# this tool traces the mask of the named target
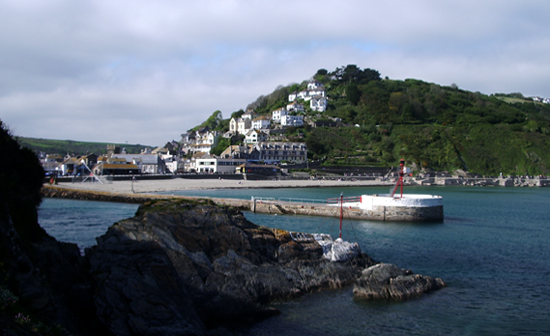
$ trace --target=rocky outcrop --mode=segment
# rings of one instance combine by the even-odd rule
[[[363,299],[367,300],[378,299],[404,300],[419,297],[427,292],[445,287],[445,283],[439,278],[433,278],[429,276],[414,274],[409,270],[404,270],[394,265],[381,263],[370,267],[364,270],[360,278],[356,280],[353,291],[355,299]]]
[[[91,333],[104,334],[105,331],[95,316],[93,308],[91,288],[85,262],[75,244],[60,243],[46,233],[38,223],[36,207],[41,203],[40,193],[44,172],[37,157],[31,150],[20,147],[0,121],[0,155],[3,159],[0,169],[0,293],[10,293],[10,302],[0,301],[0,335],[37,335],[38,326],[45,328],[60,325],[72,332],[80,330],[80,335]],[[25,315],[24,323],[19,323],[13,318],[18,315]]]
[[[116,223],[98,241],[98,245],[86,251],[95,284],[95,304],[99,318],[116,335],[140,334],[144,335],[165,334],[177,335],[204,334],[209,329],[257,319],[276,314],[276,310],[264,307],[266,303],[290,298],[324,288],[337,288],[353,283],[363,268],[375,263],[366,254],[358,254],[344,262],[331,262],[323,257],[323,249],[311,235],[301,234],[299,239],[294,239],[290,232],[258,226],[248,221],[241,212],[232,208],[215,206],[208,202],[199,203],[180,200],[150,202],[140,207],[135,217]]]

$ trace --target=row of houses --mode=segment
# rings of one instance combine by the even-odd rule
[[[230,146],[218,156],[213,155],[206,153],[196,153],[186,164],[185,171],[192,171],[200,173],[235,173],[239,167],[245,164],[256,164],[260,163],[270,165],[275,165],[282,162],[303,163],[307,161],[307,147],[305,143],[299,142],[260,142],[262,143],[243,145],[245,146],[235,145]]]
[[[128,154],[124,151],[120,152],[111,152],[100,156],[93,154],[78,156],[67,155],[63,157],[57,154],[39,155],[44,169],[47,174],[62,176],[84,176],[93,173],[98,175],[139,174],[155,174],[176,171],[177,169],[176,157],[165,150],[159,147],[156,151],[144,150],[139,154]]]
[[[325,91],[324,84],[317,81],[312,81],[307,85],[307,89],[289,94],[288,98],[289,102],[293,102],[299,99],[310,102],[310,108],[314,111],[322,112],[326,111],[328,104]]]
[[[128,154],[124,152],[113,152],[99,156],[92,154],[81,156],[70,156],[62,157],[56,154],[44,156],[42,163],[48,173],[60,176],[84,176],[92,174],[99,175],[123,175],[198,172],[199,173],[235,173],[242,169],[241,165],[258,164],[278,164],[282,162],[297,163],[303,163],[307,161],[307,148],[305,143],[293,142],[261,142],[242,146],[229,146],[219,157],[206,152],[197,152],[190,158],[184,158],[180,152],[171,152],[165,148],[158,148],[152,151],[146,150],[139,154]]]
[[[260,116],[251,109],[237,118],[231,118],[229,125],[229,131],[224,133],[217,131],[212,131],[207,128],[189,132],[182,134],[181,145],[182,152],[186,154],[191,153],[210,153],[212,149],[216,146],[220,137],[231,138],[237,135],[244,135],[244,144],[254,144],[268,141],[271,135],[273,129],[283,129],[290,126],[300,127],[304,125],[304,116],[299,114],[305,111],[304,105],[297,100],[302,99],[310,102],[310,106],[312,110],[321,112],[326,110],[327,102],[324,85],[317,81],[312,81],[307,85],[307,89],[299,92],[295,92],[289,95],[289,102],[286,106],[272,111],[271,116]]]

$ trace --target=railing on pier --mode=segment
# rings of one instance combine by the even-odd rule
[[[325,200],[319,199],[292,198],[286,197],[277,198],[269,197],[253,197],[251,198],[253,202],[268,202],[287,203],[310,204],[318,204],[320,205],[325,204],[332,205],[339,204],[341,200],[340,196],[339,198],[329,198]],[[361,202],[361,196],[351,196],[349,197],[343,197],[343,203],[356,203]]]
[[[295,203],[304,204],[326,204],[326,200],[316,199],[294,198],[283,197],[279,198],[265,197],[252,197],[252,201],[261,202],[265,201],[270,202],[268,201],[275,202]]]
[[[346,197],[328,198],[326,201],[327,204],[338,204],[342,201],[344,203],[356,203],[361,202],[361,196],[348,196],[350,197]]]

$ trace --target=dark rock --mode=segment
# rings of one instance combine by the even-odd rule
[[[144,335],[167,334],[175,335],[204,334],[210,329],[220,327],[231,327],[238,323],[249,322],[279,313],[264,304],[277,300],[283,300],[324,288],[338,288],[353,282],[363,268],[375,263],[364,254],[343,263],[330,262],[323,257],[323,248],[311,237],[296,242],[287,231],[260,227],[246,220],[242,213],[232,208],[224,208],[205,203],[180,201],[153,201],[140,207],[135,217],[116,223],[98,241],[98,245],[86,251],[96,285],[95,302],[99,318],[117,335],[140,334]]]
[[[433,278],[429,276],[414,274],[409,270],[404,270],[394,265],[381,263],[363,270],[362,275],[354,284],[354,297],[357,299],[381,299],[404,300],[418,297],[427,292],[445,287],[445,283],[439,278]]]

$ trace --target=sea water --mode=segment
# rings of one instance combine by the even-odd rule
[[[77,200],[65,199],[58,199],[44,198],[38,212],[40,225],[51,235],[60,241],[64,242],[77,243],[82,252],[85,248],[96,244],[96,238],[106,233],[108,227],[120,220],[133,217],[139,205],[134,204]]]
[[[415,272],[442,278],[449,287],[425,295],[419,299],[402,302],[362,302],[353,300],[352,287],[308,295],[293,301],[274,304],[283,314],[265,320],[241,331],[253,335],[526,335],[550,335],[550,189],[539,188],[465,187],[415,187],[404,190],[411,193],[443,195],[445,218],[443,223],[410,223],[343,220],[343,239],[359,242],[363,251],[378,261],[392,263]],[[105,232],[109,224],[134,214],[136,205],[126,205],[130,208],[121,212],[121,204],[114,204],[112,209],[104,209],[104,203],[45,199],[39,213],[41,224],[48,223],[46,230],[59,239],[85,245],[93,244],[93,237],[83,236]],[[379,193],[387,193],[389,188],[335,188],[219,190],[180,192],[187,195],[242,198],[259,197],[319,199],[339,196],[342,191],[345,196]],[[335,218],[257,214],[246,212],[247,218],[256,224],[296,231],[338,234],[339,221]],[[81,217],[99,218],[93,232],[80,229],[79,225],[88,222]],[[103,215],[92,215],[93,208],[97,208]]]

